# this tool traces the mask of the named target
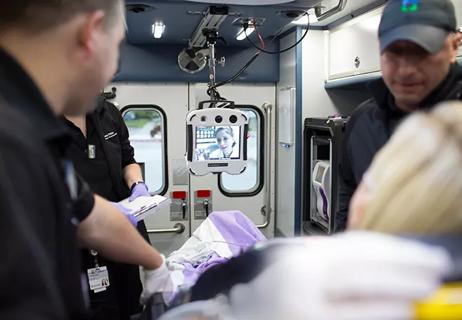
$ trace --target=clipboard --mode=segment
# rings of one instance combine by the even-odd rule
[[[133,201],[129,202],[128,198],[121,201],[119,203],[132,211],[133,215],[138,222],[155,213],[166,207],[170,206],[171,202],[171,199],[158,195],[152,196],[142,196],[137,198]]]

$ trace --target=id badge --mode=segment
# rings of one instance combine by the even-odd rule
[[[89,144],[88,147],[88,158],[91,159],[95,159],[96,157],[96,146],[94,145]]]
[[[90,268],[92,269],[87,269],[88,279],[90,290],[94,291],[96,293],[101,292],[106,290],[106,288],[110,286],[108,271],[106,266],[100,266],[102,267]]]

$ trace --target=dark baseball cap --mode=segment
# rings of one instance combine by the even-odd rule
[[[445,40],[450,32],[456,31],[457,27],[454,5],[450,0],[390,0],[384,10],[379,27],[379,33],[380,51],[382,52],[392,43],[399,40],[405,40],[410,41],[420,46],[431,53],[435,53],[441,49]]]

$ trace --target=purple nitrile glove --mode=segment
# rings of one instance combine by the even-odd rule
[[[131,190],[131,194],[129,198],[129,202],[131,202],[135,200],[137,198],[141,196],[150,196],[148,189],[145,183],[143,182],[139,182],[134,185]]]
[[[129,208],[127,208],[121,204],[116,202],[112,202],[113,205],[121,212],[125,215],[132,225],[136,227],[138,222],[132,212]]]

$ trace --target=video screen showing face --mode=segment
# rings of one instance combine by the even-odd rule
[[[202,126],[200,127],[196,127],[196,139],[194,160],[198,161],[205,160],[237,159],[240,159],[240,126]]]

